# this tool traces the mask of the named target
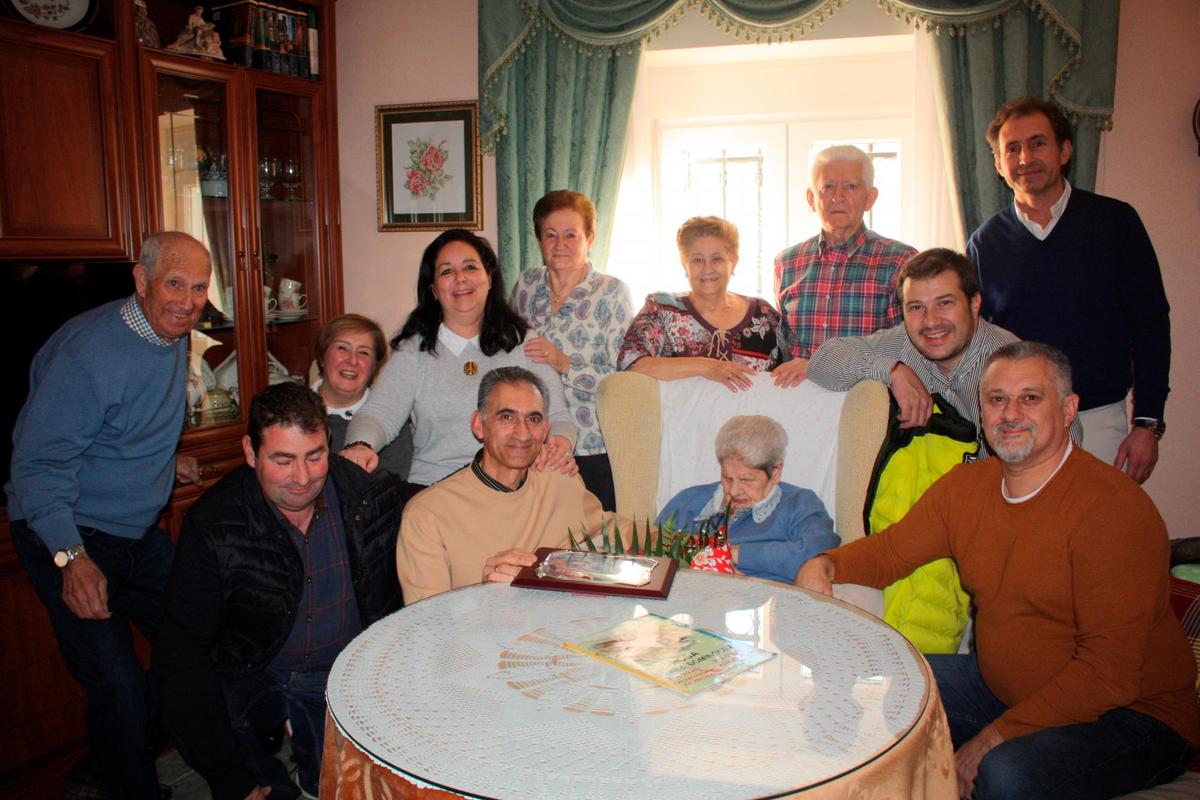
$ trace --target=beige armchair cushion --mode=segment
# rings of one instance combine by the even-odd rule
[[[657,379],[633,372],[621,372],[608,375],[599,388],[598,413],[614,477],[618,512],[639,519],[656,517],[660,480],[659,471],[663,424],[662,393]],[[888,406],[886,387],[877,382],[863,382],[846,394],[837,426],[835,468],[835,507],[829,509],[844,543],[863,536],[863,501],[872,468],[886,429]],[[727,413],[714,411],[713,416],[707,418],[692,409],[689,422],[710,436],[724,423]],[[790,429],[784,422],[790,438],[798,441],[831,439],[813,432]],[[749,391],[779,391],[770,386],[756,387]]]

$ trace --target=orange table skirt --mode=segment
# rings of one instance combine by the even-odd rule
[[[793,795],[808,798],[880,798],[953,800],[958,797],[953,752],[948,725],[936,686],[931,680],[929,701],[924,713],[907,736],[888,752],[866,765],[835,780]],[[343,735],[327,712],[325,741],[319,794],[325,800],[452,800],[461,796],[442,790],[420,787],[393,771],[376,763]]]

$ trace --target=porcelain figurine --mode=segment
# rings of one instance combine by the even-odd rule
[[[218,59],[226,60],[221,48],[220,37],[213,24],[203,19],[203,6],[196,5],[188,19],[187,26],[180,33],[174,43],[169,45],[167,49],[179,52],[206,56]]]
[[[161,45],[158,31],[153,21],[149,19],[147,7],[144,0],[135,0],[135,30],[138,43],[148,47],[160,47]]]

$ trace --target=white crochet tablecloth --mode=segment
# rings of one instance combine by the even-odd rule
[[[333,729],[380,766],[419,786],[443,788],[468,797],[533,798],[725,798],[775,796],[824,783],[887,757],[934,704],[940,733],[945,725],[924,661],[899,634],[872,617],[834,601],[771,582],[681,570],[668,599],[657,601],[581,596],[496,585],[473,586],[421,601],[375,624],[348,646],[335,663],[327,690]],[[613,625],[647,610],[755,644],[780,655],[721,688],[689,698],[561,647],[559,643]],[[936,754],[952,759],[947,739]],[[333,767],[327,744],[325,770]]]

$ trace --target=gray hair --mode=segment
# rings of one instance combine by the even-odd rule
[[[1064,399],[1073,392],[1072,379],[1072,369],[1068,357],[1059,349],[1044,343],[1032,341],[1020,341],[1005,345],[993,352],[985,361],[981,375],[987,372],[993,363],[1002,360],[1023,360],[1040,357],[1046,360],[1051,368],[1057,388],[1060,394],[1060,399]]]
[[[542,400],[543,413],[548,413],[548,391],[545,383],[536,375],[527,369],[516,366],[505,366],[492,369],[484,375],[480,383],[477,398],[477,409],[481,417],[486,419],[487,406],[491,395],[497,385],[501,383],[512,385],[527,384],[537,391]]]
[[[817,185],[819,172],[827,164],[834,161],[850,161],[860,163],[862,171],[862,176],[868,190],[874,188],[874,169],[872,161],[866,152],[853,145],[835,145],[826,148],[817,153],[813,161],[811,171],[811,187],[814,192],[820,190]]]
[[[748,465],[769,473],[778,465],[783,463],[788,441],[786,431],[776,420],[764,415],[733,416],[719,430],[715,443],[716,456],[720,464],[731,458],[743,461]]]
[[[178,231],[164,231],[151,235],[145,239],[139,254],[138,262],[144,269],[148,278],[153,279],[160,259],[164,259],[168,262],[174,261],[181,255],[179,251],[189,245],[193,245],[203,250],[211,262],[211,255],[208,249],[198,240],[186,233]]]

